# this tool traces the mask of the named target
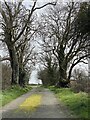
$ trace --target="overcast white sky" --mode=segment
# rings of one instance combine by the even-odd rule
[[[68,2],[73,0],[37,0],[38,3],[41,4],[49,2],[58,1],[62,2],[63,3]],[[30,3],[34,1],[35,0],[24,0],[24,2],[28,7],[29,3]],[[72,1],[77,1],[81,2],[86,1],[90,1],[88,0],[74,0]],[[10,2],[16,1],[20,1],[18,0],[5,0]],[[4,0],[0,0],[0,1],[4,1]]]

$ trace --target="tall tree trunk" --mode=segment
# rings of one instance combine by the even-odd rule
[[[19,85],[24,87],[25,85],[25,76],[26,74],[22,66],[20,66],[19,69]]]
[[[20,52],[19,63],[19,85],[24,87],[25,85],[25,76],[26,74],[24,70],[23,61],[23,49],[21,53]]]
[[[59,64],[59,83],[58,81],[59,87],[66,87],[69,82],[67,78],[67,72],[66,74],[67,70],[67,64],[66,64],[62,62],[63,63]],[[64,65],[63,66],[63,64],[64,64]]]
[[[10,58],[10,62],[12,70],[12,77],[11,84],[17,84],[18,83],[19,75],[19,67],[17,53],[15,47],[15,45],[12,40],[12,30],[8,27],[8,23],[7,22],[7,26],[5,30],[5,42],[8,48]],[[12,26],[12,21],[10,25]]]
[[[90,48],[89,46],[88,48],[88,52],[89,56],[88,61],[88,74],[90,80]],[[90,36],[88,36],[88,42],[89,40],[88,45],[90,46]]]
[[[11,84],[17,84],[19,79],[19,68],[18,59],[16,54],[16,50],[15,50],[14,46],[8,46],[9,53],[11,61],[12,75],[12,79]]]
[[[58,56],[59,56],[58,60],[59,64],[59,77],[58,86],[60,87],[64,87],[68,84],[67,77],[67,72],[66,74],[67,68],[67,61],[65,61],[65,57],[63,45],[60,45],[60,50],[58,52]]]

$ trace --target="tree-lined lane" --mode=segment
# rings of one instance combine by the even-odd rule
[[[67,109],[66,110],[62,104],[59,104],[59,102],[53,93],[47,89],[46,88],[36,87],[37,88],[32,88],[34,89],[30,92],[18,98],[4,107],[3,106],[2,113],[2,117],[5,118],[72,118],[73,116],[69,113]],[[19,109],[19,107],[26,99],[32,95],[35,95],[33,94],[41,95],[42,97],[42,99],[40,105],[37,107],[36,108],[34,111],[24,111]]]

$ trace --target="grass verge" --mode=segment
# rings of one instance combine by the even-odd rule
[[[90,111],[89,108],[90,98],[89,98],[87,93],[83,92],[75,93],[69,88],[57,88],[53,86],[49,87],[50,90],[54,92],[61,102],[63,102],[67,107],[68,105],[68,107],[73,113],[74,114],[80,117],[81,118],[89,118],[90,116],[89,115]]]
[[[0,107],[3,106],[8,103],[15,99],[21,95],[24,95],[22,94],[26,93],[32,89],[33,88],[29,85],[28,85],[24,88],[23,88],[19,86],[13,86],[10,88],[6,90],[4,90],[1,92],[0,93],[0,103],[3,103],[1,104],[0,105]]]

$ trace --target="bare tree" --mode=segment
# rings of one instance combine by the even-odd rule
[[[13,2],[5,2],[7,1],[1,2],[0,11],[0,24],[2,27],[2,31],[1,29],[0,34],[1,38],[0,41],[5,42],[5,43],[7,47],[9,52],[10,60],[12,71],[12,84],[17,84],[19,80],[19,63],[20,59],[18,62],[17,48],[16,50],[17,46],[17,44],[20,40],[21,41],[23,35],[28,28],[28,25],[31,23],[33,14],[36,10],[40,9],[48,5],[53,5],[57,4],[55,2],[47,3],[39,7],[36,7],[37,0],[33,1],[33,4],[30,10],[25,7],[22,3],[23,3],[23,1]]]
[[[86,49],[88,46],[87,34],[83,35],[82,34],[82,33],[76,30],[75,22],[77,17],[77,14],[79,10],[79,3],[69,2],[64,6],[62,7],[61,5],[61,8],[59,3],[58,2],[57,6],[51,6],[49,9],[48,13],[47,13],[44,15],[42,15],[42,25],[40,25],[42,29],[42,32],[40,31],[43,43],[44,46],[48,48],[46,52],[51,52],[51,50],[53,54],[56,58],[58,62],[59,70],[59,83],[58,81],[59,86],[64,86],[70,82],[71,73],[74,66],[81,62],[85,63],[85,61],[89,55]],[[67,69],[69,69],[69,73],[67,76]]]

